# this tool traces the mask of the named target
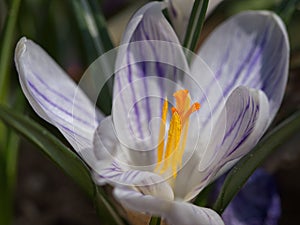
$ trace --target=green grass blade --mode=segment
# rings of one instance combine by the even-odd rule
[[[152,216],[150,221],[149,224],[150,225],[160,225],[161,223],[161,218],[160,217],[156,217]]]
[[[114,47],[113,45],[106,28],[106,23],[104,17],[101,12],[99,6],[96,1],[92,0],[69,0],[72,6],[80,29],[83,41],[83,45],[88,59],[88,64],[91,64],[95,59]],[[97,104],[102,111],[107,115],[111,114],[112,92],[112,82],[110,79],[102,89],[100,93],[100,97]],[[99,77],[102,75],[104,80],[106,80],[107,76],[110,75],[110,67],[108,66],[112,62],[103,62],[101,65],[101,73],[99,73]]]
[[[95,57],[99,56],[112,49],[113,45],[106,28],[106,23],[104,18],[96,2],[92,1],[84,0],[71,0],[71,4],[73,8],[80,29],[82,33],[83,37],[88,53],[91,57],[93,62],[94,59],[95,61]],[[90,4],[91,1],[94,4]]]
[[[0,164],[1,164],[0,168],[1,172],[0,181],[0,200],[1,198],[0,205],[0,224],[8,224],[6,225],[12,224],[13,220],[14,196],[15,187],[17,174],[17,162],[19,146],[19,138],[11,129],[7,129],[7,140],[5,148],[5,154],[1,157]],[[14,110],[19,111],[23,110],[23,106],[22,102],[18,101],[21,105]]]
[[[108,224],[124,225],[128,225],[128,223],[121,218],[117,213],[117,211],[114,206],[113,204],[110,204],[110,200],[107,198],[104,197],[106,196],[104,193],[101,187],[99,187],[98,189],[97,187],[95,194],[96,192],[95,204],[97,208],[97,212],[100,217],[102,213],[103,215],[103,208],[106,207],[106,209],[113,219],[108,220],[105,218],[103,219],[106,219],[101,221],[105,222],[104,221]]]
[[[7,104],[6,100],[7,96],[7,93],[9,89],[9,69],[11,65],[13,52],[13,47],[16,23],[17,22],[18,14],[21,2],[21,0],[12,0],[10,6],[8,15],[6,19],[5,26],[1,34],[0,43],[0,104]],[[1,157],[5,158],[5,154],[7,142],[7,131],[2,123],[0,123],[0,153]]]
[[[300,3],[300,0],[282,0],[281,4],[279,6],[276,11],[278,15],[282,18],[285,23],[288,24],[291,19],[293,15],[293,14],[297,8],[297,7]]]
[[[21,0],[12,0],[11,5],[8,16],[6,21],[5,28],[3,32],[3,37],[1,37],[1,42],[0,47],[1,45],[0,60],[0,103],[4,103],[6,97],[8,85],[9,77],[9,69],[11,64],[13,52],[13,48],[15,32],[15,29],[18,16]]]
[[[52,160],[71,177],[87,192],[89,196],[93,196],[93,184],[91,176],[89,171],[80,158],[55,137],[44,128],[31,119],[23,116],[14,112],[8,108],[0,105],[0,119],[5,123],[11,128],[29,140],[40,149],[45,154]]]
[[[114,48],[114,46],[111,39],[107,29],[106,19],[104,17],[101,11],[100,4],[99,6],[99,1],[95,0],[81,0],[83,6],[83,4],[85,4],[87,9],[86,11],[87,11],[93,15],[96,27],[99,32],[99,37],[100,37],[99,41],[101,42],[102,46],[102,54]],[[88,7],[88,2],[89,4],[90,7]],[[101,53],[100,51],[97,52]]]
[[[2,122],[0,122],[0,191],[1,195],[0,206],[0,224],[4,224],[8,225],[12,223],[13,213],[12,208],[13,210],[13,182],[15,178],[16,158],[18,143],[11,147],[11,141],[17,141],[13,135],[6,128]],[[9,75],[11,74],[9,70],[11,65],[13,52],[13,46],[15,33],[15,29],[20,8],[21,0],[14,0],[10,2],[9,11],[3,31],[1,34],[0,47],[0,104],[8,104],[7,99],[9,88]]]
[[[55,163],[68,175],[93,199],[97,196],[97,207],[100,208],[99,215],[101,220],[110,221],[110,224],[115,224],[122,225],[121,220],[116,213],[112,214],[113,210],[103,194],[98,191],[93,181],[89,170],[82,160],[59,140],[45,129],[34,121],[15,112],[4,106],[0,106],[0,119],[15,131],[23,136],[35,145]]]
[[[5,158],[1,156],[0,165],[0,200],[1,198],[0,205],[0,224],[4,224],[9,225],[13,223],[14,205],[14,199],[15,183],[17,172],[17,159],[19,144],[19,137],[14,133],[10,130],[8,130],[8,139]]]
[[[6,150],[6,167],[7,183],[10,190],[14,190],[15,182],[17,174],[17,160],[19,145],[19,137],[15,132],[10,129],[8,129],[8,138]],[[19,89],[15,91],[16,98],[12,106],[15,112],[22,113],[23,113],[25,104],[25,101],[23,93]]]
[[[300,111],[298,111],[279,125],[272,131],[263,138],[251,152],[240,160],[229,173],[227,176],[220,192],[213,208],[220,214],[224,211],[227,206],[234,197],[243,186],[247,180],[255,170],[258,166],[259,167],[269,154],[290,138],[292,134],[300,130]]]
[[[200,35],[205,19],[206,12],[208,5],[209,0],[195,0],[194,4],[189,21],[186,33],[183,44],[183,48],[184,47],[192,51],[195,51],[199,40]]]

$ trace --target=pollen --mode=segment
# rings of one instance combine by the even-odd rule
[[[179,90],[173,94],[176,102],[175,107],[171,107],[172,116],[170,122],[168,131],[167,140],[165,140],[168,105],[168,101],[166,98],[164,101],[162,112],[160,128],[159,133],[159,142],[157,150],[157,165],[154,171],[163,174],[168,171],[171,171],[173,178],[176,179],[178,170],[182,165],[182,160],[186,144],[189,123],[189,119],[192,113],[198,111],[201,107],[200,103],[197,102],[191,105],[190,103],[191,101],[190,96],[188,90]]]

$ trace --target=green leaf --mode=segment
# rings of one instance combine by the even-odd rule
[[[34,121],[21,114],[16,113],[4,106],[0,106],[0,119],[11,128],[29,140],[34,144],[55,163],[68,175],[93,199],[97,198],[96,202],[99,214],[101,220],[111,222],[108,224],[114,224],[123,225],[122,221],[114,211],[109,202],[103,194],[98,191],[98,187],[94,184],[89,170],[83,161],[73,152],[54,136]]]
[[[72,6],[80,29],[83,36],[84,43],[88,56],[91,60],[90,63],[95,60],[95,57],[97,57],[112,49],[114,47],[111,40],[106,27],[106,22],[104,17],[101,12],[99,5],[95,1],[89,0],[69,0]]]
[[[277,13],[283,20],[287,25],[291,19],[293,14],[297,8],[297,4],[298,5],[300,4],[300,0],[282,0],[282,1],[279,7],[275,10]]]
[[[10,127],[32,142],[34,144],[40,149],[52,160],[71,177],[87,192],[89,196],[93,196],[94,189],[93,182],[88,169],[79,157],[68,148],[60,141],[54,136],[45,129],[38,124],[32,120],[20,114],[16,113],[4,106],[0,106],[0,119]]]
[[[1,42],[0,47],[1,45],[0,60],[0,103],[4,103],[6,97],[8,85],[9,77],[8,79],[9,74],[9,70],[11,63],[13,52],[13,47],[15,31],[16,24],[18,16],[19,8],[20,8],[21,0],[12,0],[9,12],[3,33],[4,34],[1,38]]]
[[[13,220],[14,208],[14,199],[15,183],[17,172],[17,158],[19,146],[19,137],[14,133],[10,130],[8,130],[7,135],[8,142],[7,140],[6,154],[4,157],[0,157],[0,200],[1,198],[0,205],[0,224],[4,224],[8,225],[12,224]]]
[[[96,0],[70,0],[70,4],[71,2],[83,39],[83,43],[88,59],[88,64],[92,63],[95,59],[110,50],[114,47],[110,38],[108,32],[106,28],[106,22],[104,17],[101,12],[100,8]],[[99,101],[97,103],[98,107],[107,115],[111,114],[112,94],[112,89],[113,85],[111,78],[102,89],[100,93]],[[101,72],[98,76],[103,76],[104,80],[106,80],[110,74],[110,67],[106,66],[112,62],[102,62],[101,60]]]
[[[100,42],[101,42],[103,46],[103,50],[102,54],[114,48],[114,46],[111,39],[107,29],[106,19],[104,17],[98,0],[87,0],[85,4],[89,3],[90,5],[90,10],[94,18],[95,22],[95,23],[100,34]]]
[[[204,190],[203,190],[198,194],[196,198],[193,202],[195,205],[203,207],[207,206],[207,204],[209,200],[210,195],[213,188],[214,183],[211,184],[204,188]]]
[[[7,129],[7,143],[5,151],[5,162],[3,162],[3,165],[5,165],[5,177],[1,177],[0,180],[5,178],[5,182],[7,186],[7,192],[0,192],[0,195],[6,195],[6,198],[8,202],[5,203],[6,205],[7,210],[11,210],[11,217],[13,217],[13,203],[15,186],[16,182],[17,172],[17,167],[19,147],[20,138],[19,137],[13,130],[9,129]],[[22,113],[24,109],[25,101],[23,93],[19,89],[15,91],[16,98],[12,106],[13,107],[15,112]]]
[[[107,224],[125,225],[129,225],[128,224],[127,222],[122,220],[116,212],[118,211],[113,207],[113,204],[110,204],[108,199],[106,197],[105,199],[105,194],[102,189],[103,188],[97,188],[96,191],[96,202],[95,202],[97,209],[98,215],[100,215],[100,218],[103,213],[103,208],[107,207],[106,208],[106,211],[108,211],[113,219],[107,220],[107,218],[103,218],[102,222],[103,221],[107,222]]]
[[[15,29],[18,16],[19,8],[20,8],[21,0],[13,0],[10,5],[8,15],[6,19],[5,26],[2,33],[0,43],[0,104],[7,104],[6,100],[9,89],[9,69],[11,65],[12,60],[14,39],[15,33]],[[5,150],[7,142],[8,137],[7,131],[2,123],[0,123],[0,155],[3,154],[5,159]]]
[[[7,180],[9,187],[9,189],[13,189],[15,184],[15,181],[17,173],[17,158],[19,146],[19,138],[17,134],[16,136],[16,133],[10,129],[8,129],[6,152],[5,154],[6,156],[6,168]],[[25,99],[23,94],[20,89],[16,89],[18,90],[14,90],[14,92],[16,96],[12,106],[15,112],[22,113],[23,113],[25,104]]]
[[[255,170],[256,168],[260,166],[267,157],[269,155],[276,149],[290,138],[292,134],[300,130],[300,111],[298,111],[279,125],[273,130],[264,137],[251,152],[240,160],[233,168],[227,176],[213,208],[220,214],[224,211],[227,206],[234,197],[243,186],[247,180]]]
[[[195,52],[200,35],[205,19],[206,12],[208,5],[209,0],[195,0],[194,4],[189,21],[187,29],[184,40],[183,47]]]
[[[149,225],[160,225],[161,223],[161,218],[159,217],[153,217],[155,216],[151,217],[151,221],[150,219]]]
[[[8,225],[12,223],[13,213],[13,190],[14,182],[16,174],[16,158],[18,147],[18,138],[7,129],[5,128],[4,124],[0,122],[0,200],[0,224],[6,224]],[[9,69],[11,65],[12,60],[14,39],[15,33],[15,29],[19,11],[21,0],[14,0],[10,2],[9,12],[6,20],[5,27],[1,36],[0,45],[0,104],[7,104],[8,100],[9,84],[10,79],[9,78],[10,73]]]

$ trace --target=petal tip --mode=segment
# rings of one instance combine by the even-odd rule
[[[23,54],[26,50],[26,44],[28,41],[29,40],[25,37],[22,37],[18,42],[16,46],[15,52],[15,56],[18,57],[23,55]]]

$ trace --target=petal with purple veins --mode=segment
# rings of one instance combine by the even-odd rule
[[[96,184],[102,185],[107,183],[113,185],[116,189],[116,187],[125,188],[133,188],[144,194],[155,196],[163,199],[172,200],[174,199],[174,194],[171,187],[166,180],[162,177],[156,174],[146,171],[137,170],[129,169],[126,170],[120,166],[117,162],[114,162],[104,169],[95,171],[94,176],[94,180],[98,183]]]
[[[94,106],[86,96],[71,79],[54,61],[42,48],[30,40],[23,38],[18,42],[16,49],[15,60],[21,85],[23,91],[31,105],[38,115],[58,128],[78,153],[84,149],[91,148],[93,141],[93,134],[99,122],[104,117],[96,110]],[[73,101],[76,95],[77,101]]]
[[[184,199],[189,200],[196,196],[203,188],[205,186],[234,165],[230,162],[234,162],[249,152],[257,143],[267,128],[269,117],[269,104],[264,92],[244,87],[237,87],[229,97],[222,111],[214,129],[207,149],[203,152],[199,151],[201,160],[194,172],[196,175],[190,175],[196,178],[189,185],[195,185],[192,192],[190,192]],[[199,175],[197,179],[197,173]]]
[[[130,189],[126,189],[116,188],[114,191],[114,195],[118,201],[120,201],[123,206],[134,211],[135,211],[161,217],[162,219],[166,220],[167,224],[194,225],[224,225],[224,224],[221,218],[217,213],[210,209],[196,206],[192,204],[183,202],[166,200],[161,198],[149,195],[145,195],[137,191]]]
[[[153,143],[157,144],[155,138],[152,134],[156,135],[157,123],[153,120],[158,120],[161,116],[161,111],[164,99],[168,97],[170,100],[175,91],[182,88],[182,80],[185,73],[189,73],[187,62],[177,37],[169,23],[164,17],[161,10],[166,4],[158,2],[153,2],[146,5],[136,13],[129,23],[123,38],[122,44],[119,48],[116,63],[113,104],[112,116],[118,138],[129,148],[146,151],[154,148]],[[153,127],[151,123],[155,124]]]
[[[257,143],[267,128],[269,116],[269,104],[266,96],[263,91],[256,90],[241,86],[235,89],[229,97],[224,108],[221,113],[216,125],[216,128],[212,134],[212,140],[216,141],[211,142],[207,150],[203,156],[200,170],[206,170],[209,164],[220,163],[218,162],[226,163],[230,161],[241,157],[248,153]]]
[[[287,81],[289,56],[289,43],[287,33],[284,24],[277,15],[271,12],[263,11],[251,11],[244,12],[232,17],[217,28],[214,31],[207,39],[200,50],[198,54],[208,64],[215,74],[215,77],[222,86],[223,92],[223,97],[227,98],[234,89],[240,85],[250,87],[256,89],[260,89],[265,92],[270,103],[270,108],[269,123],[273,119],[281,103]],[[210,87],[204,92],[209,95],[213,93],[215,88],[215,80],[212,78]],[[217,112],[221,105],[216,102],[213,107]]]

